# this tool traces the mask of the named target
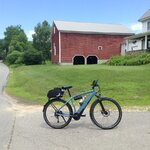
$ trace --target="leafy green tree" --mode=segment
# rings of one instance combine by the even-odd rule
[[[16,39],[18,38],[13,38],[15,39],[12,39],[9,45],[9,53],[14,52],[12,51],[17,51],[24,52],[27,48],[27,41],[26,43],[22,42],[20,42]]]
[[[35,50],[37,49],[32,48],[32,49],[25,51],[23,57],[23,63],[27,65],[31,65],[42,64],[43,58],[42,52],[40,51]]]
[[[38,23],[34,30],[35,30],[35,34],[33,34],[33,45],[36,50],[37,48],[37,50],[42,52],[44,60],[49,59],[50,57],[51,41],[51,27],[47,21],[45,19],[44,23],[43,21],[41,25],[41,23]]]
[[[10,53],[9,53],[6,58],[6,61],[10,64],[21,64],[23,60],[22,61],[23,57],[23,53],[18,51],[14,51]]]
[[[5,41],[2,39],[0,39],[0,60],[6,59],[5,58],[6,54],[5,45]]]
[[[5,47],[7,51],[7,53],[11,53],[13,51],[21,51],[19,52],[25,51],[27,47],[26,48],[27,42],[27,37],[24,31],[21,27],[22,26],[19,25],[15,26],[10,26],[6,28],[6,32],[4,32],[5,38],[4,38],[6,45],[5,43]]]
[[[24,31],[21,27],[22,26],[18,25],[16,26],[10,26],[6,28],[6,32],[4,32],[5,38],[4,37],[5,45],[5,49],[7,54],[6,59],[6,61],[10,64],[22,63],[22,59],[24,51],[26,51],[28,48],[28,44],[27,37]]]

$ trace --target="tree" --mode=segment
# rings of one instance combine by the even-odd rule
[[[27,47],[26,48],[27,42],[27,37],[24,31],[21,27],[22,26],[19,25],[15,26],[10,26],[6,28],[6,32],[4,32],[5,38],[4,38],[6,45],[5,43],[5,48],[7,52],[7,53],[11,53],[13,51],[21,51],[19,52],[25,51]]]
[[[50,58],[51,41],[51,37],[50,39],[51,33],[51,28],[48,22],[45,19],[44,23],[43,21],[41,25],[41,23],[38,23],[34,30],[35,30],[35,34],[31,35],[33,36],[33,45],[36,50],[37,48],[37,50],[42,52],[44,60],[48,59],[49,58]]]
[[[23,59],[23,63],[27,65],[31,65],[42,64],[43,58],[42,52],[35,50],[37,49],[31,48],[33,49],[27,50],[28,51],[24,52]]]
[[[4,37],[5,45],[5,49],[7,54],[6,59],[6,61],[10,64],[18,63],[22,63],[22,58],[23,54],[28,48],[28,44],[27,37],[24,31],[21,27],[22,26],[18,25],[16,26],[10,26],[6,28],[6,32],[4,32],[5,38]]]
[[[5,41],[2,39],[0,39],[0,60],[6,59],[5,58],[6,54],[5,45]]]
[[[18,51],[12,51],[14,52],[9,53],[6,58],[7,63],[10,64],[21,64],[23,61],[23,53]]]

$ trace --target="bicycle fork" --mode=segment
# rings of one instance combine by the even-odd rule
[[[105,109],[101,99],[99,99],[99,103],[102,109],[101,111],[102,115],[106,117],[109,116],[109,112]]]

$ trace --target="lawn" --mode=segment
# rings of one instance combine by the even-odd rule
[[[77,66],[69,65],[53,65],[50,63],[46,63],[48,64],[42,65],[11,67],[10,69],[9,80],[6,88],[6,92],[11,95],[23,100],[32,101],[40,104],[44,104],[47,100],[46,94],[48,90],[55,87],[73,85],[73,89],[71,89],[72,94],[77,94],[78,92],[82,92],[91,88],[90,84],[93,80],[98,79],[101,85],[102,95],[116,99],[122,106],[150,106],[150,65],[134,66],[118,66],[96,65],[75,65]]]

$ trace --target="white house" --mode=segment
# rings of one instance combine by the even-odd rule
[[[144,14],[138,21],[142,23],[142,33],[136,34],[132,36],[125,38],[125,40],[121,47],[121,54],[124,55],[126,54],[124,53],[128,53],[138,51],[149,51],[150,53],[150,8],[148,11],[144,13]]]

